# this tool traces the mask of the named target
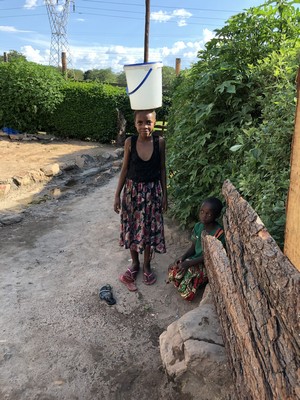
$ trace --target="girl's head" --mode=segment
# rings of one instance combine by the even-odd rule
[[[156,121],[156,114],[155,110],[136,110],[134,113],[134,121],[136,129],[139,134],[145,134],[146,136],[150,136],[154,128]]]
[[[199,220],[204,224],[208,224],[213,222],[220,216],[223,206],[222,202],[217,198],[215,197],[210,197],[206,199],[205,199],[202,204],[200,208],[199,215]]]

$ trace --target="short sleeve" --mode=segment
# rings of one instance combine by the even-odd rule
[[[191,240],[194,241],[195,241],[201,238],[201,226],[199,225],[202,225],[198,222],[199,223],[196,223],[193,229],[191,236]]]

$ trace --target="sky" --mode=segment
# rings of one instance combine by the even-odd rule
[[[144,62],[145,22],[146,0],[45,0],[0,0],[0,54],[15,50],[25,55],[27,60],[46,65],[57,65],[60,60],[58,56],[64,48],[60,47],[66,43],[69,49],[67,53],[68,67],[83,70],[111,68],[115,72],[122,72],[124,65]],[[222,28],[230,17],[246,9],[263,4],[264,0],[154,0],[150,0],[149,44],[148,62],[162,61],[163,65],[175,67],[177,57],[181,59],[181,69],[189,68],[197,59],[197,54],[214,35],[214,30]]]

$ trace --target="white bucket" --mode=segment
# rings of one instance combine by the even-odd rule
[[[124,70],[126,75],[127,87],[127,92],[129,96],[131,108],[134,110],[143,110],[154,109],[162,106],[162,68],[163,64],[160,62],[148,62],[146,63],[124,65]]]

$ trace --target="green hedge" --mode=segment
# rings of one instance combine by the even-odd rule
[[[64,80],[61,75],[55,68],[40,65],[22,60],[16,60],[8,63],[0,62],[0,127],[6,126],[24,132],[35,132],[43,128],[44,122],[54,110],[55,108],[63,99],[62,88],[64,85]]]
[[[98,141],[104,143],[108,143],[116,138],[117,130],[117,111],[118,107],[125,115],[129,112],[129,102],[124,89],[105,84],[91,82],[87,83],[83,82],[69,82],[62,88],[64,99],[58,106],[52,115],[48,125],[49,129],[53,131],[58,136],[84,140],[88,138],[93,141]]]

